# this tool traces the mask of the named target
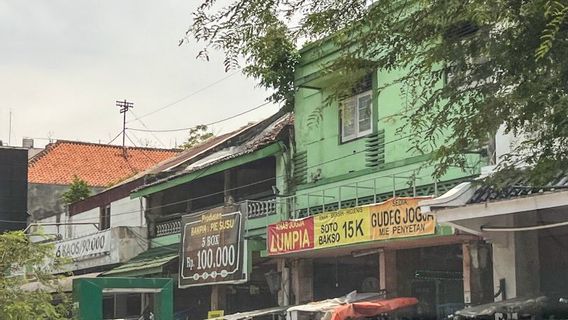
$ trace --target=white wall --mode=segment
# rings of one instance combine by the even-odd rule
[[[126,197],[110,203],[111,209],[111,228],[121,226],[127,226],[142,227],[146,226],[146,222],[144,218],[144,209],[145,203],[141,206],[140,199],[132,199]],[[93,225],[89,224],[77,224],[75,225],[47,226],[42,227],[44,233],[49,234],[60,234],[63,239],[69,239],[95,233],[99,230]],[[90,222],[99,224],[100,220],[100,208],[99,207],[71,216],[67,214],[61,216],[60,223],[86,223]],[[54,216],[36,221],[39,223],[56,223],[56,217]]]
[[[504,130],[504,126],[501,126],[497,132],[495,136],[495,146],[496,160],[498,165],[503,159],[501,159],[502,156],[512,152],[526,139],[523,135],[519,137],[514,135],[510,133],[505,134]],[[519,166],[523,165],[523,163],[518,163]],[[514,159],[513,157],[513,161],[517,161]]]
[[[77,214],[68,217],[67,223],[89,223],[87,222],[99,223],[100,219],[100,208],[97,207],[87,211]],[[78,225],[68,225],[66,229],[68,231],[63,235],[65,240],[66,239],[83,236],[90,234],[95,233],[99,230],[94,225],[84,224]]]
[[[140,198],[135,199],[131,199],[128,197],[126,198],[120,199],[112,203],[111,204],[111,227],[120,226],[145,226],[146,222],[144,216],[144,211],[145,201],[142,201],[143,204],[141,208]]]

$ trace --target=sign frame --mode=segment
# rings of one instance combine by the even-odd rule
[[[54,245],[55,256],[65,258],[75,262],[95,258],[104,255],[109,255],[112,249],[111,245],[112,241],[111,229],[107,229],[96,233],[58,241]],[[99,245],[99,248],[95,248],[90,252],[86,251],[82,251],[83,249],[88,250],[90,245],[91,248],[95,246]],[[78,250],[81,252],[74,253],[73,250]],[[99,241],[103,239],[102,244]]]
[[[244,233],[245,223],[244,219],[245,215],[237,208],[223,208],[218,212],[214,209],[197,213],[194,213],[182,216],[181,221],[182,219],[181,227],[182,233],[180,251],[178,283],[178,289],[201,286],[206,286],[222,284],[238,284],[248,282],[248,274],[247,270],[248,258],[248,242],[243,238]],[[192,276],[184,276],[184,270],[186,266],[186,259],[188,256],[185,251],[185,246],[187,233],[186,229],[188,225],[199,223],[203,216],[209,214],[215,214],[219,213],[221,217],[226,217],[232,215],[238,216],[237,233],[237,241],[235,244],[237,248],[236,259],[236,268],[228,274],[235,274],[240,275],[239,279],[227,280],[208,282],[184,284],[182,282],[187,281],[195,277]],[[183,220],[196,219],[200,219],[198,220],[187,222]]]

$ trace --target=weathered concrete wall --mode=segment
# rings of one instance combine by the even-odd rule
[[[40,219],[57,215],[58,213],[62,213],[66,210],[61,195],[69,189],[69,185],[42,184],[32,183],[28,183],[28,212],[34,220]],[[91,194],[95,194],[102,191],[104,188],[91,188]]]
[[[44,184],[28,183],[28,212],[34,220],[48,217],[63,213],[65,209],[63,200],[62,199],[62,194],[68,190],[69,186],[67,185],[58,185]]]

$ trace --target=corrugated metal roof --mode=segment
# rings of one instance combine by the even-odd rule
[[[526,173],[520,170],[514,172],[508,173],[508,177],[504,181],[500,181],[498,186],[487,182],[478,182],[478,188],[467,203],[479,203],[497,200],[504,200],[519,197],[533,195],[545,192],[550,192],[558,190],[565,190],[568,186],[568,174],[564,173],[560,173],[542,186],[536,186],[531,183],[529,178]]]
[[[179,243],[170,245],[152,248],[140,254],[124,264],[102,274],[102,276],[135,276],[162,272],[164,266],[179,256]]]
[[[222,162],[244,155],[251,153],[276,141],[282,130],[288,126],[293,124],[294,119],[294,115],[291,113],[278,114],[277,114],[259,123],[246,127],[246,129],[234,136],[240,138],[240,136],[250,132],[249,129],[253,130],[257,127],[262,127],[260,131],[247,139],[243,138],[244,141],[235,143],[227,146],[193,162],[187,161],[177,165],[181,167],[179,171],[168,176],[151,183],[147,184],[133,191],[138,191],[190,173],[196,171],[206,168],[218,163]],[[181,169],[184,164],[185,168]]]

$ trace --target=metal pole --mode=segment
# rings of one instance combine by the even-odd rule
[[[126,112],[123,112],[123,122],[122,139],[122,146],[124,149],[125,145],[125,134],[126,118]],[[125,102],[126,104],[126,99]]]
[[[339,186],[338,189],[338,198],[339,196],[338,203],[338,209],[341,209],[342,207],[342,199],[341,188],[343,187]]]
[[[356,201],[356,206],[360,205],[359,204],[359,200],[358,197],[359,193],[358,192],[358,182],[356,182],[355,185],[356,193],[355,191],[356,195],[355,193]]]
[[[312,215],[310,213],[311,210],[310,209],[310,193],[308,193],[307,196],[307,216],[308,216]]]
[[[416,197],[416,176],[414,171],[413,173],[413,177],[412,175],[413,181],[413,197]]]
[[[377,203],[377,196],[376,183],[376,179],[377,178],[373,179],[373,189],[374,203]]]
[[[435,179],[434,184],[434,196],[436,196],[437,198],[438,192],[437,179]]]
[[[393,173],[392,177],[393,187],[393,197],[397,196],[396,195],[396,177]]]

